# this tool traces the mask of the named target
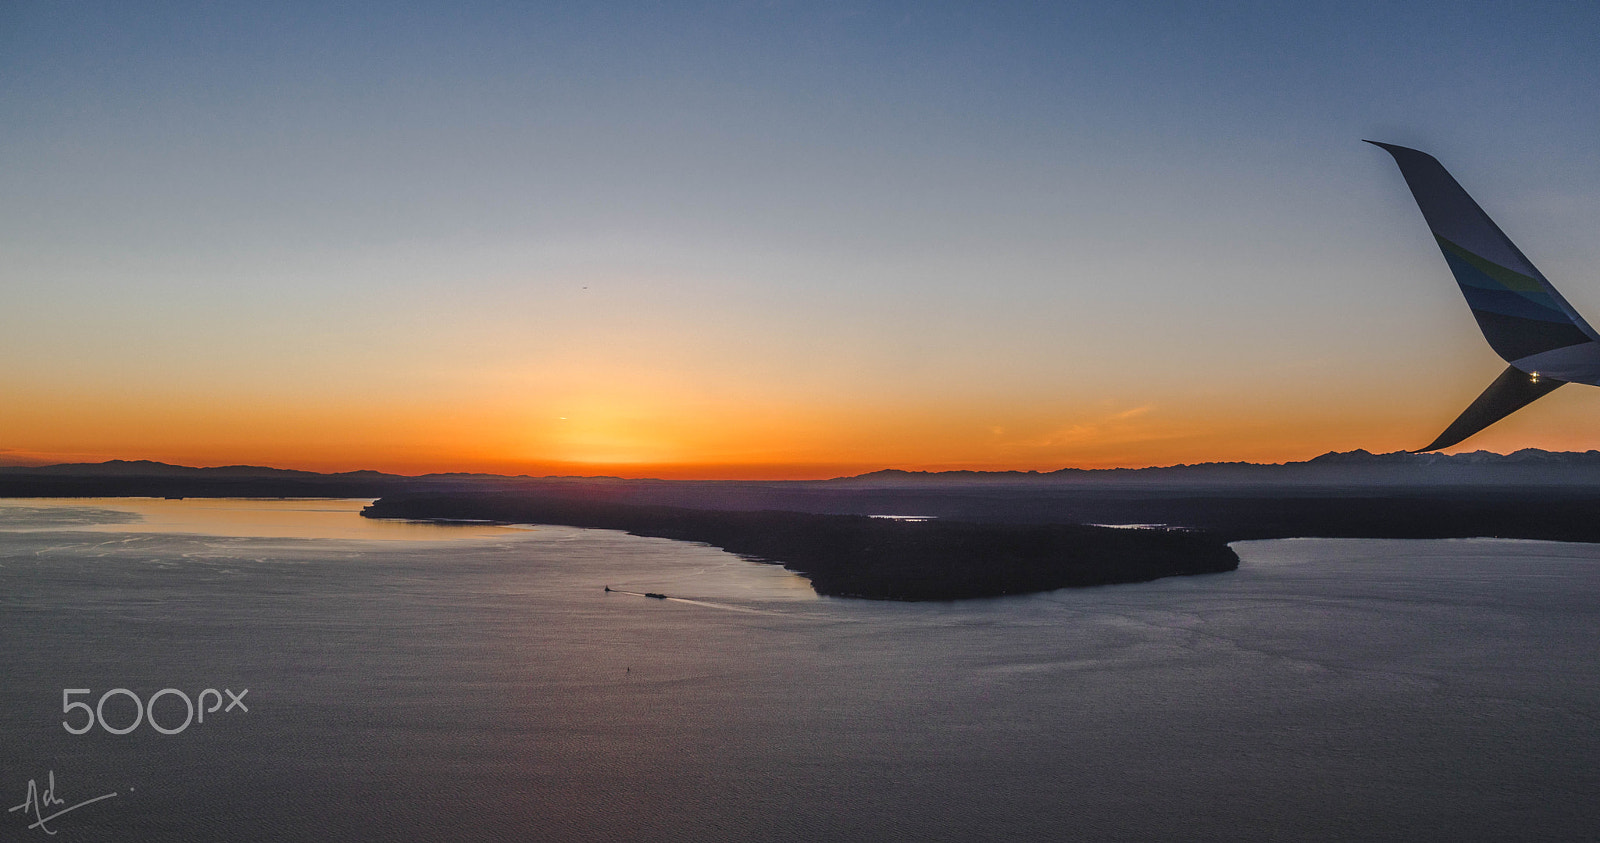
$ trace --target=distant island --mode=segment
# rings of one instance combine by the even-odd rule
[[[705,543],[745,557],[776,563],[807,577],[819,595],[896,600],[946,600],[1023,594],[1064,588],[1148,581],[1163,577],[1232,571],[1238,567],[1238,556],[1223,542],[1205,533],[1164,529],[1145,530],[1056,524],[982,524],[943,520],[914,521],[856,515],[826,515],[772,511],[725,511],[619,504],[515,493],[409,493],[380,499],[362,512],[363,517],[423,520],[463,520],[560,525],[625,531],[637,535]]]
[[[376,498],[371,514],[378,517],[465,518],[603,527],[706,543],[803,571],[821,593],[920,599],[1014,593],[1073,585],[1136,581],[1176,574],[1228,569],[1218,549],[1234,541],[1298,537],[1405,538],[1489,537],[1600,542],[1600,453],[1526,450],[1508,454],[1331,453],[1301,462],[1278,464],[1216,463],[1139,469],[1067,470],[1052,472],[916,472],[888,470],[852,477],[810,481],[671,481],[606,477],[512,477],[478,474],[394,475],[368,471],[327,474],[247,466],[196,468],[145,462],[0,467],[0,497],[319,497]],[[904,524],[864,515],[921,515],[934,521]],[[1094,525],[1162,525],[1175,530],[1109,530]],[[1126,560],[1123,571],[1113,571],[1113,558]]]

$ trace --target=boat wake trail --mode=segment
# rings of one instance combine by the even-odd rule
[[[676,597],[654,592],[637,592],[614,588],[607,586],[606,593],[645,597],[669,602],[686,604],[727,611],[751,614],[784,616],[793,617],[791,613],[773,610],[748,607],[680,597]]]

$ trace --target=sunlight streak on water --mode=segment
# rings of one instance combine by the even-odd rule
[[[519,528],[469,523],[440,524],[356,517],[373,499],[92,498],[0,500],[0,530],[69,528],[105,532],[168,533],[221,536],[394,541],[437,541],[498,536]]]

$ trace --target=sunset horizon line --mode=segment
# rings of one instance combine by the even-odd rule
[[[250,462],[198,461],[194,464],[151,458],[105,457],[98,455],[50,458],[9,456],[0,451],[0,471],[122,464],[139,464],[193,470],[249,469],[304,472],[321,475],[374,474],[411,478],[446,475],[473,475],[520,479],[596,479],[727,482],[785,482],[845,479],[886,472],[917,474],[961,473],[1045,475],[1069,471],[1098,471],[1166,469],[1212,465],[1278,466],[1309,462],[1324,456],[1363,453],[1378,456],[1413,453],[1405,450],[1379,451],[1357,448],[1346,451],[1330,450],[1304,457],[1278,460],[1220,459],[1142,464],[1068,465],[1051,468],[1012,467],[954,463],[942,464],[808,463],[776,464],[653,464],[629,467],[615,463],[584,466],[554,462],[531,464],[527,470],[481,466],[434,467],[346,468],[311,461],[290,465]],[[1503,451],[1472,447],[1439,454],[1443,456],[1482,454],[1505,457],[1523,451],[1572,454],[1595,453],[1591,450],[1553,450],[1530,447]]]

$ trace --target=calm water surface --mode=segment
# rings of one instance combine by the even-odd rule
[[[359,501],[0,500],[0,807],[17,805],[54,770],[59,808],[110,792],[119,794],[56,818],[49,838],[19,811],[0,814],[0,839],[103,840],[1234,840],[1593,839],[1600,835],[1600,547],[1486,540],[1420,542],[1297,540],[1241,544],[1238,573],[943,605],[817,599],[800,577],[712,549],[603,531],[440,526],[362,521]],[[245,689],[249,711],[215,712],[180,733],[68,734],[61,724],[64,688],[131,691]],[[115,727],[134,719],[134,703],[114,695],[103,710]],[[186,710],[173,694],[155,708],[161,723],[176,727]],[[666,601],[603,591],[604,587],[682,597]]]

